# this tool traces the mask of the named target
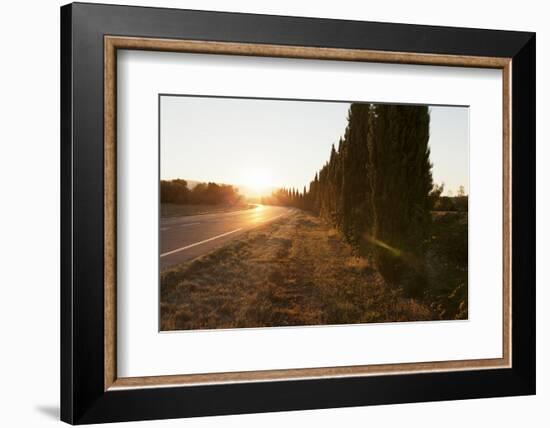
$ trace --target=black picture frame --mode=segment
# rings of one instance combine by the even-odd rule
[[[61,420],[76,424],[340,407],[535,394],[535,389],[535,107],[535,33],[259,15],[77,3],[61,7]],[[435,54],[502,57],[512,58],[512,367],[504,369],[461,371],[244,383],[104,391],[104,253],[104,162],[103,139],[104,35],[358,49]]]

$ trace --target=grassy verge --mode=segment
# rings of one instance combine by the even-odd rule
[[[430,302],[432,308],[441,319],[468,319],[468,212],[433,212],[432,234],[426,253],[429,287],[426,293],[425,299]]]
[[[356,257],[338,233],[325,225],[317,218],[301,211],[266,225],[252,230],[225,246],[209,254],[162,273],[161,278],[161,330],[170,330],[315,325],[424,320],[438,319],[438,314],[430,305],[404,296],[400,291],[389,287],[367,259]]]
[[[254,208],[255,204],[245,204],[223,205],[225,204],[213,205],[183,204],[185,205],[168,203],[163,203],[161,206],[161,218],[196,215],[213,213],[237,211]]]

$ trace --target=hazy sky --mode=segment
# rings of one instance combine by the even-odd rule
[[[301,189],[311,181],[315,174],[329,158],[331,143],[337,145],[338,140],[345,130],[347,113],[350,104],[342,102],[319,102],[196,97],[161,96],[161,179],[180,178],[248,186],[260,189],[267,187],[295,187]],[[468,193],[468,107],[443,107],[431,106],[430,142],[434,181],[438,183],[445,182],[445,194],[451,189],[455,194],[459,185],[463,185]]]

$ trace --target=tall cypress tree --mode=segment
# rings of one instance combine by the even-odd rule
[[[373,221],[370,235],[374,246],[378,266],[383,275],[396,282],[403,283],[412,294],[419,294],[422,290],[424,265],[423,260],[423,244],[429,230],[430,220],[430,206],[429,193],[433,186],[429,154],[429,107],[420,106],[376,105],[373,109],[369,129],[370,135],[368,147],[369,151],[369,176]]]
[[[370,110],[370,105],[354,103],[349,109],[347,126],[341,152],[342,174],[340,204],[342,216],[341,229],[350,242],[356,247],[360,245],[363,234],[371,220],[368,179],[368,152],[367,141]]]

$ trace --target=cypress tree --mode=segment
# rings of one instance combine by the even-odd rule
[[[348,115],[348,124],[341,152],[342,172],[340,205],[342,214],[341,229],[347,238],[356,248],[360,246],[363,234],[371,221],[368,179],[368,153],[367,140],[370,110],[370,105],[354,103],[350,107]]]
[[[378,105],[372,109],[373,114],[370,119],[368,144],[369,154],[369,179],[371,194],[372,216],[371,240],[374,244],[377,265],[384,276],[395,282],[403,284],[411,294],[420,294],[424,282],[423,244],[429,230],[430,220],[430,203],[429,194],[433,184],[429,154],[429,112],[426,106]]]

